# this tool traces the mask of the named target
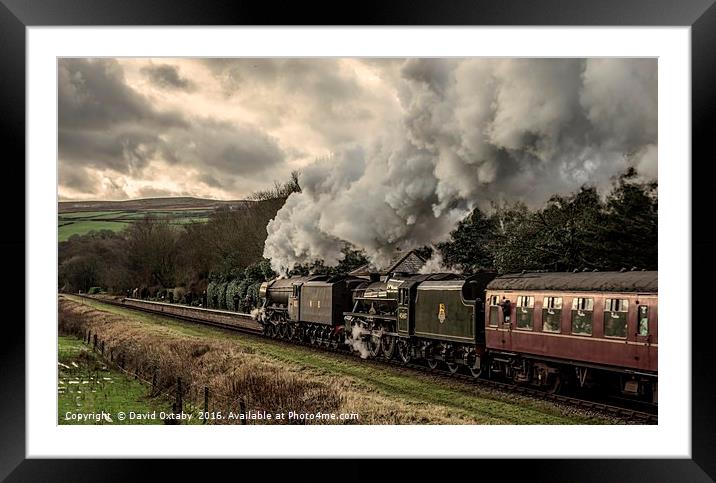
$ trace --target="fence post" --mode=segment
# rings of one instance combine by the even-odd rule
[[[97,346],[97,334],[95,333],[93,337],[93,346],[96,350]]]
[[[182,413],[182,382],[181,377],[177,377],[177,405],[178,413]]]
[[[100,344],[100,348],[101,354],[104,354],[105,344],[103,340],[102,340]]]
[[[178,424],[177,420],[173,419],[165,419],[164,422],[164,424],[170,425],[174,425]],[[173,403],[172,404],[172,413],[176,413],[176,402],[175,402]]]
[[[201,424],[206,424],[208,411],[209,388],[206,385],[204,388],[204,416],[203,423]]]
[[[91,329],[89,329],[87,330],[86,343],[89,344],[91,340]]]
[[[239,400],[240,412],[243,416],[240,420],[242,425],[248,424],[246,422],[246,405],[243,397],[240,397]]]
[[[156,369],[153,373],[152,382],[152,394],[155,394],[156,392],[156,382],[157,376]]]

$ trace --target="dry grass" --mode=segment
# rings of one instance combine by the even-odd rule
[[[208,387],[210,395],[210,411],[239,412],[242,398],[246,411],[265,411],[271,413],[287,413],[291,411],[311,413],[336,413],[344,401],[339,389],[320,381],[303,379],[299,374],[282,371],[277,367],[266,364],[251,348],[243,347],[235,341],[220,341],[176,336],[149,330],[142,324],[65,299],[59,299],[59,328],[61,333],[75,335],[83,339],[89,331],[93,342],[96,333],[99,343],[104,342],[104,353],[106,357],[143,379],[155,382],[155,393],[176,394],[177,380],[181,377],[183,401],[196,408],[203,407],[204,387]],[[298,423],[298,420],[284,420],[288,423]]]

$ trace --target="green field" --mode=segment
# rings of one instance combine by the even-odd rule
[[[62,225],[68,222],[58,221],[58,241],[60,242],[68,240],[73,235],[83,235],[93,231],[105,230],[120,231],[128,226],[130,222],[108,221],[89,221],[84,220]]]
[[[151,397],[149,386],[132,378],[117,370],[110,369],[87,345],[74,337],[60,336],[58,346],[59,351],[58,364],[58,424],[164,424],[159,418],[155,420],[128,420],[120,421],[116,415],[120,412],[151,413],[171,410],[171,402],[165,396]],[[108,418],[101,417],[80,421],[76,415],[97,414],[103,412],[110,414]]]
[[[180,225],[194,223],[205,223],[208,219],[211,210],[169,210],[165,211],[155,210],[145,211],[99,211],[67,212],[58,214],[58,242],[67,241],[73,235],[84,235],[91,231],[108,230],[117,232],[126,228],[131,223],[141,220],[146,217],[164,220],[175,225]]]
[[[87,211],[85,212],[80,212],[62,213],[58,215],[58,219],[62,220],[65,219],[70,220],[85,219],[85,218],[89,219],[93,218],[102,217],[106,215],[111,215],[120,214],[124,212],[98,211]]]

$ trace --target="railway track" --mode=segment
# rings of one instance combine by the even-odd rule
[[[621,405],[611,404],[605,401],[579,398],[561,394],[555,394],[528,387],[482,378],[476,378],[470,375],[452,372],[438,368],[431,368],[426,365],[415,363],[406,363],[393,359],[386,359],[382,357],[363,360],[367,363],[379,365],[385,364],[398,367],[411,369],[415,371],[489,387],[511,393],[515,393],[595,412],[641,424],[658,424],[658,417],[655,406],[651,405],[637,409],[640,403],[633,401],[626,401]],[[299,345],[316,350],[344,355],[352,354],[347,348],[334,345],[318,345],[295,339],[288,340],[264,335],[258,323],[256,323],[250,314],[192,307],[154,302],[136,301],[145,305],[129,305],[113,299],[101,298],[81,294],[79,297],[115,306],[169,317],[185,321],[242,333],[288,345]],[[208,313],[243,321],[243,325],[206,319]],[[171,313],[162,309],[166,306],[180,308],[198,315],[204,315],[204,318],[193,315]],[[256,328],[250,327],[250,323],[254,323]]]

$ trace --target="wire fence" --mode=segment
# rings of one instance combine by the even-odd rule
[[[188,413],[199,417],[203,424],[215,424],[215,419],[208,417],[213,411],[228,409],[240,411],[236,418],[240,424],[246,424],[247,418],[238,416],[247,414],[248,396],[231,397],[211,392],[209,386],[176,377],[173,383],[167,387],[159,388],[159,368],[155,367],[150,372],[152,376],[147,377],[147,371],[142,369],[138,364],[129,369],[124,352],[117,352],[112,348],[108,347],[105,342],[97,332],[93,333],[90,328],[83,332],[73,334],[84,341],[95,353],[99,354],[107,365],[129,377],[139,381],[150,388],[150,396],[156,398],[163,398],[172,402],[172,413],[177,414]],[[164,420],[165,424],[181,424],[181,418]]]
[[[154,340],[143,333],[126,333],[115,323],[109,325],[88,323],[84,312],[75,313],[60,310],[60,332],[80,338],[110,366],[130,378],[135,378],[150,389],[150,394],[166,402],[175,414],[195,414],[191,420],[175,418],[164,422],[171,424],[262,424],[268,422],[280,424],[312,424],[319,421],[323,422],[327,413],[334,413],[344,405],[346,399],[340,387],[330,382],[312,380],[241,354],[254,354],[252,347],[229,348],[220,342],[215,345],[182,337]],[[213,351],[218,348],[231,350],[221,352]],[[110,317],[107,322],[115,320]]]

